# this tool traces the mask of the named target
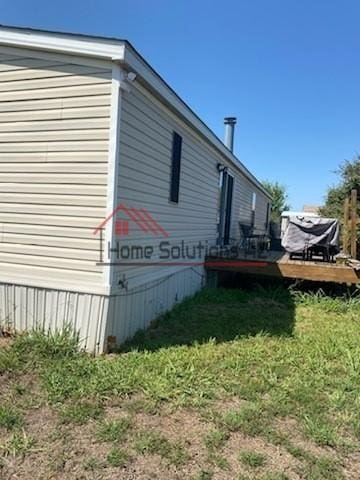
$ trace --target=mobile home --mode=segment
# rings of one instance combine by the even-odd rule
[[[6,27],[0,27],[0,322],[4,327],[19,331],[35,328],[58,329],[70,324],[79,332],[83,346],[90,352],[104,352],[109,344],[119,344],[139,330],[147,327],[154,318],[203,286],[205,277],[203,262],[208,248],[239,242],[239,222],[253,222],[259,231],[268,229],[270,198],[260,183],[231,152],[233,118],[228,119],[228,146],[218,139],[126,40],[122,40]]]

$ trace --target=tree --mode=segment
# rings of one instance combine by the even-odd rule
[[[336,186],[329,187],[326,196],[325,205],[320,210],[321,215],[328,217],[338,218],[344,230],[344,204],[346,197],[349,197],[351,190],[356,189],[359,200],[360,196],[360,155],[357,155],[352,161],[346,160],[341,164],[336,172],[339,176],[339,182]],[[360,255],[360,223],[357,226],[357,232],[358,246],[357,259]],[[360,217],[360,202],[357,203],[357,216]]]
[[[286,191],[286,187],[278,182],[264,181],[262,183],[264,187],[270,194],[272,198],[272,204],[271,219],[273,222],[280,223],[281,215],[282,212],[290,209],[290,205],[287,203],[288,199],[288,195]]]
[[[321,208],[320,213],[324,216],[337,218],[343,220],[345,198],[349,195],[352,189],[356,189],[358,193],[358,198],[360,198],[360,157],[359,155],[351,161],[346,160],[341,164],[336,172],[339,176],[340,180],[338,184],[329,188],[326,195],[325,205]]]

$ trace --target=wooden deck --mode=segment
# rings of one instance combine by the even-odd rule
[[[223,256],[213,257],[206,257],[205,266],[208,270],[217,271],[229,271],[252,275],[266,276],[324,282],[332,282],[350,284],[360,283],[360,272],[349,266],[319,261],[290,260],[289,255],[283,252],[270,251],[256,258],[251,254],[240,254],[235,258],[226,258],[226,251]]]

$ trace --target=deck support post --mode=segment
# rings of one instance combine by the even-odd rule
[[[206,270],[206,285],[204,285],[208,288],[217,288],[218,286],[219,281],[218,276],[218,272],[216,271],[210,270]]]
[[[348,195],[345,199],[344,205],[344,209],[343,230],[343,234],[342,247],[344,254],[348,255],[349,253],[349,223],[350,205],[349,198]]]
[[[351,193],[351,218],[350,241],[350,250],[351,256],[355,259],[356,259],[357,253],[357,190],[352,188]]]

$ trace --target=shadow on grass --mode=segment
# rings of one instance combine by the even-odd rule
[[[295,317],[294,301],[289,291],[283,287],[267,288],[258,285],[254,288],[242,289],[205,289],[190,299],[186,300],[158,319],[145,331],[139,331],[134,338],[121,347],[122,352],[135,349],[152,351],[165,347],[206,343],[211,339],[218,343],[231,341],[237,338],[263,334],[273,336],[291,336],[293,332]]]

